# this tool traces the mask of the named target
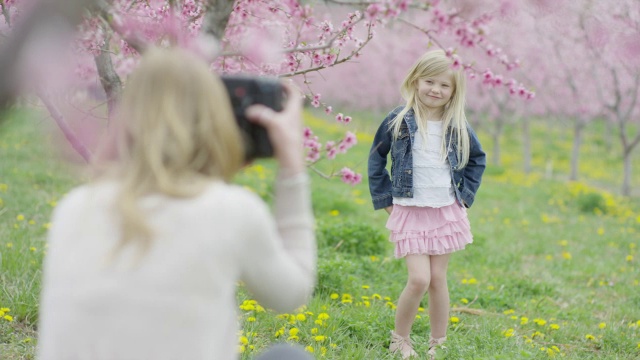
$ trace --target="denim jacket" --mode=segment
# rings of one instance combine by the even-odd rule
[[[393,110],[384,120],[375,135],[368,159],[368,172],[369,186],[374,208],[379,209],[393,205],[393,197],[413,197],[413,167],[412,146],[417,129],[417,125],[413,110],[408,111],[401,126],[398,138],[394,141],[390,125],[391,121],[404,107],[400,106]],[[448,149],[447,157],[451,172],[452,184],[455,191],[456,199],[460,205],[468,208],[473,204],[476,193],[480,185],[482,176],[486,165],[486,157],[475,133],[469,125],[468,128],[470,147],[468,164],[463,169],[456,169],[458,164],[456,134],[449,128],[446,132],[446,142],[451,144]],[[388,153],[391,153],[391,177],[386,168]]]

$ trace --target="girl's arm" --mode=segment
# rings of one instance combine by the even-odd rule
[[[392,135],[389,126],[389,121],[393,117],[391,113],[382,123],[378,129],[375,135],[370,152],[368,162],[368,182],[374,208],[376,210],[388,207],[392,205],[392,185],[390,175],[386,168],[387,162],[387,157],[391,149]]]

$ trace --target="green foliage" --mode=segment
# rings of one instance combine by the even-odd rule
[[[576,200],[579,210],[584,213],[593,213],[597,211],[606,211],[605,198],[599,193],[593,192],[591,193],[582,193],[577,196]]]
[[[332,248],[339,252],[343,252],[361,255],[379,255],[384,253],[387,248],[388,242],[387,234],[381,232],[379,228],[373,226],[367,223],[339,219],[335,221],[326,221],[319,225],[318,240],[319,246]]]

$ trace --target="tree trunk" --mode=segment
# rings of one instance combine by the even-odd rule
[[[529,118],[525,115],[522,119],[523,129],[523,160],[524,170],[525,174],[529,174],[531,171],[531,142],[529,122]]]
[[[99,54],[94,58],[96,65],[99,77],[107,98],[108,118],[111,119],[122,90],[122,83],[120,78],[113,66],[109,45],[111,34],[109,29],[105,29],[107,36]]]
[[[204,33],[213,36],[222,42],[224,41],[224,37],[229,17],[234,7],[234,0],[207,0],[207,10],[203,20],[202,31]]]
[[[624,171],[622,189],[622,195],[627,197],[631,195],[631,177],[632,171],[631,152],[632,148],[625,146],[623,150],[623,165]]]
[[[571,159],[571,163],[570,180],[575,181],[578,179],[578,174],[579,160],[580,150],[583,138],[583,132],[585,125],[583,122],[578,119],[574,119],[574,133],[572,151]]]
[[[497,118],[495,127],[492,133],[492,137],[494,146],[493,153],[493,165],[497,166],[501,166],[501,154],[500,141],[504,124],[502,118]]]

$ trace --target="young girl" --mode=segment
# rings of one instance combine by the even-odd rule
[[[399,354],[404,359],[418,356],[414,350],[409,335],[421,301],[427,290],[429,295],[429,312],[431,329],[428,356],[435,359],[436,349],[445,342],[449,311],[449,298],[446,275],[449,258],[451,253],[465,248],[472,240],[466,209],[472,205],[485,167],[485,155],[475,134],[467,122],[464,110],[466,85],[464,74],[452,68],[452,61],[440,50],[428,52],[417,60],[402,83],[401,92],[406,104],[395,109],[386,117],[376,133],[368,162],[368,173],[370,190],[375,210],[383,208],[390,214],[386,227],[391,231],[390,240],[395,243],[395,258],[405,258],[408,271],[408,281],[398,300],[394,329],[391,333],[390,352]],[[386,169],[387,157],[391,153],[391,177]]]
[[[211,359],[230,360],[238,358],[236,285],[240,280],[262,305],[281,312],[289,312],[304,304],[311,295],[315,281],[316,250],[308,180],[302,152],[301,95],[285,83],[288,99],[281,113],[257,104],[247,110],[246,117],[265,126],[271,139],[280,169],[275,188],[275,218],[256,194],[228,182],[243,165],[244,152],[242,140],[225,87],[205,62],[180,49],[149,49],[128,81],[112,128],[115,134],[96,179],[71,191],[56,207],[48,238],[49,248],[45,261],[39,323],[39,359]],[[307,358],[280,346],[271,358]]]

